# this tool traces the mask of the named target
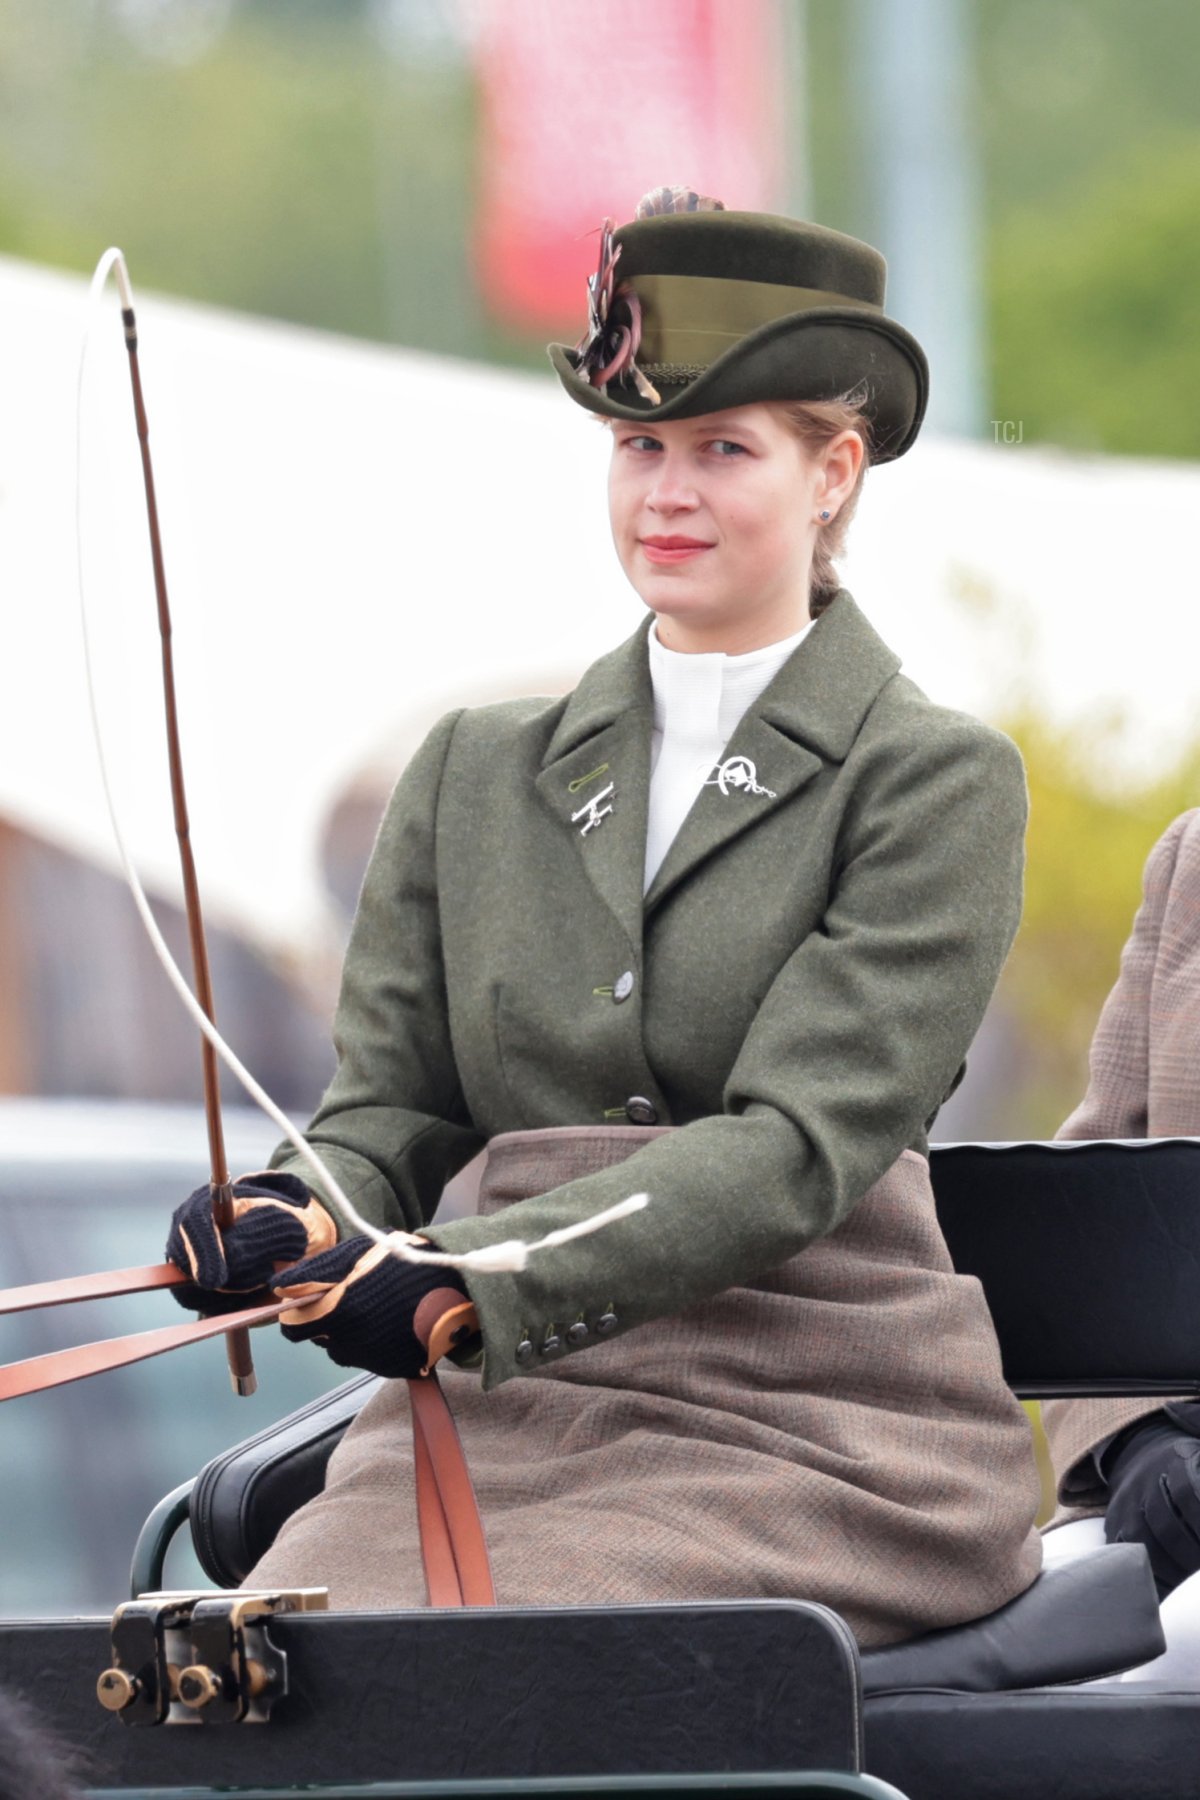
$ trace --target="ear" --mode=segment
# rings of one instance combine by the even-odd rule
[[[824,481],[821,504],[839,506],[844,503],[853,490],[863,463],[864,448],[862,439],[857,431],[847,429],[834,437],[826,447],[824,459]]]

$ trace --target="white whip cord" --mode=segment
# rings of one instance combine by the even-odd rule
[[[127,847],[112,788],[100,720],[91,649],[84,568],[82,509],[82,412],[86,359],[94,322],[108,276],[114,270],[123,308],[133,311],[132,289],[123,253],[114,246],[102,255],[91,281],[77,375],[76,412],[75,506],[78,598],[89,712],[104,797],[123,873],[155,954],[194,1022],[247,1093],[282,1133],[318,1178],[328,1196],[354,1230],[385,1246],[402,1261],[482,1272],[522,1271],[531,1255],[594,1232],[646,1206],[649,1196],[638,1193],[592,1216],[552,1232],[531,1244],[517,1238],[459,1254],[409,1247],[414,1240],[396,1232],[385,1232],[361,1217],[318,1154],[232,1050],[198,1002],[161,933]]]

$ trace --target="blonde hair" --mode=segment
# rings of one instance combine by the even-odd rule
[[[835,437],[847,430],[854,430],[862,441],[864,454],[854,487],[834,518],[820,525],[814,548],[810,586],[809,611],[814,619],[830,605],[840,584],[833,558],[844,553],[846,537],[858,503],[870,459],[870,429],[863,410],[867,396],[863,384],[828,401],[769,401],[811,457],[816,458]]]

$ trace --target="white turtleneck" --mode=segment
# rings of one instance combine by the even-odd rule
[[[712,653],[689,654],[670,650],[659,641],[656,624],[647,638],[654,707],[644,888],[647,892],[687,814],[741,720],[815,622],[811,620],[799,632],[782,641],[739,655]]]

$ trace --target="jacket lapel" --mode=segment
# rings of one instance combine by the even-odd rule
[[[790,802],[826,764],[843,762],[880,690],[900,668],[900,660],[874,630],[847,590],[842,589],[741,722],[723,752],[722,762],[702,788],[644,899],[647,914],[710,855]]]
[[[633,637],[589,668],[573,693],[549,745],[535,786],[561,829],[573,839],[598,896],[617,918],[640,957],[642,939],[643,889],[653,703],[646,640],[651,621],[648,617]]]

